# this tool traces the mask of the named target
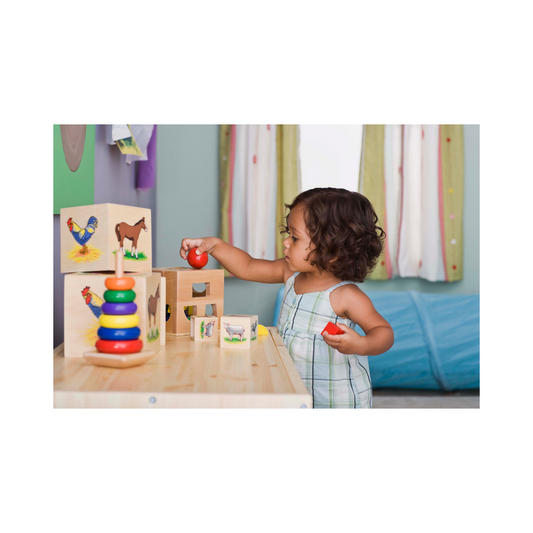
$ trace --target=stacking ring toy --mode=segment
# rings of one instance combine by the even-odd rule
[[[97,350],[100,352],[114,354],[123,354],[134,353],[138,352],[142,350],[143,344],[142,340],[138,339],[137,340],[121,341],[116,341],[98,340],[95,345]]]
[[[135,292],[131,290],[122,291],[118,291],[106,290],[103,296],[105,301],[109,303],[126,303],[133,302],[135,298]]]
[[[110,315],[100,314],[99,321],[100,325],[106,328],[130,328],[134,327],[138,325],[140,320],[138,315]]]
[[[137,304],[133,302],[127,303],[106,303],[108,302],[102,304],[101,308],[103,313],[107,315],[129,315],[134,314],[137,310]]]
[[[116,277],[108,277],[105,281],[105,285],[107,289],[112,290],[120,291],[121,290],[128,290],[132,289],[135,285],[135,280],[131,277],[124,277],[120,278]]]
[[[139,327],[125,328],[115,329],[117,328],[110,328],[100,327],[97,332],[98,337],[103,340],[134,340],[140,337],[141,332]]]

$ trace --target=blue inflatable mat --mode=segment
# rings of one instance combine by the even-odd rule
[[[450,391],[454,390],[479,388],[479,295],[446,295],[410,291],[406,292],[373,292],[367,293],[376,309],[391,325],[395,334],[395,344],[387,353],[368,358],[374,388],[403,388]],[[283,294],[283,287],[279,292],[275,307],[274,322],[277,325]],[[358,326],[357,332],[364,334]]]

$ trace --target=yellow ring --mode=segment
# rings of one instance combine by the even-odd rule
[[[101,314],[99,318],[100,326],[108,328],[129,328],[137,326],[139,323],[139,315],[109,315]]]

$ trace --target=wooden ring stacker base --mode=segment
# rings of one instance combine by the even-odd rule
[[[101,353],[96,350],[89,351],[83,354],[84,359],[93,364],[99,366],[118,368],[126,368],[142,364],[156,355],[156,351],[138,351],[142,349],[142,340],[138,339],[132,342],[141,343],[136,345],[141,347],[133,353]],[[116,254],[116,275],[123,278],[123,257],[119,250]],[[99,340],[97,343],[108,342],[115,343],[118,341],[107,341]]]
[[[92,364],[97,366],[110,367],[119,369],[123,369],[140,365],[154,357],[156,355],[156,351],[142,351],[137,353],[127,354],[112,354],[100,353],[95,350],[83,353],[83,358]]]

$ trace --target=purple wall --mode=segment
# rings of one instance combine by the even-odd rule
[[[156,215],[155,211],[156,199],[155,189],[140,192],[135,189],[135,180],[137,167],[135,163],[127,165],[125,161],[125,156],[121,154],[117,146],[108,145],[105,141],[105,126],[96,124],[95,133],[95,187],[94,204],[113,203],[148,208],[152,211],[152,258],[156,255],[156,242],[155,235]],[[64,336],[63,330],[64,316],[64,275],[60,271],[60,260],[59,215],[53,215],[54,221],[54,348],[63,342]]]

